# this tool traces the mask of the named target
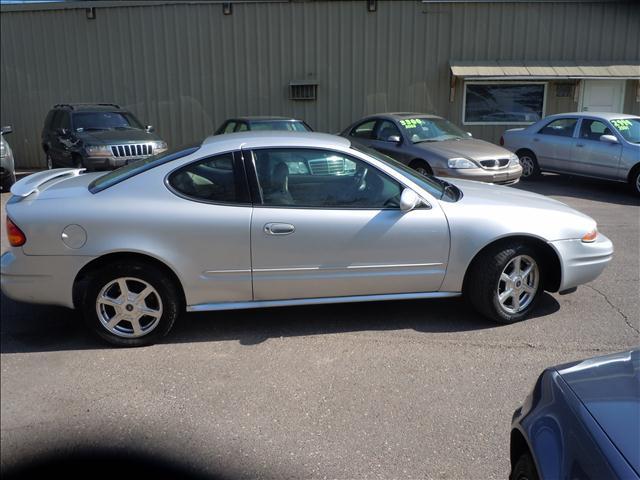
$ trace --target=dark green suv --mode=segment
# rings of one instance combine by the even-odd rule
[[[139,159],[160,153],[167,149],[167,144],[156,134],[151,126],[144,127],[133,114],[115,104],[59,104],[54,106],[47,115],[42,133],[42,147],[45,153],[48,168],[66,167],[85,168],[89,170],[98,170],[113,169]]]

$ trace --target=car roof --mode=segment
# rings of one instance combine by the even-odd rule
[[[640,118],[636,115],[626,114],[622,113],[602,112],[569,112],[563,113],[550,115],[545,117],[545,119],[552,118],[560,118],[569,116],[580,117],[598,117],[607,120],[617,119],[634,118]]]
[[[418,117],[425,118],[443,118],[436,115],[424,113],[412,112],[383,112],[369,115],[359,120],[354,123],[360,123],[360,122],[368,119],[377,118],[400,120],[407,118],[414,118]]]
[[[53,107],[53,109],[62,109],[75,112],[79,111],[82,112],[125,112],[127,111],[116,104],[100,103],[90,104],[92,103],[77,103],[75,104],[58,104]]]
[[[240,148],[283,147],[335,148],[350,148],[351,142],[345,138],[324,133],[308,132],[261,131],[246,131],[226,134],[209,136],[203,142],[201,148],[215,152],[227,150],[234,150]]]
[[[302,120],[290,117],[276,116],[242,116],[240,117],[236,117],[228,119],[227,121],[246,121],[251,122],[272,121],[294,121],[298,122]]]

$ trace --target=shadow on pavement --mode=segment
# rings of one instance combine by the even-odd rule
[[[259,344],[270,338],[334,334],[350,332],[404,330],[408,329],[428,333],[441,333],[500,328],[500,325],[483,318],[459,299],[397,301],[272,308],[218,312],[183,314],[162,344],[199,342],[236,341],[247,346]],[[109,348],[109,345],[94,337],[84,326],[78,312],[64,308],[25,304],[15,302],[2,295],[0,342],[0,353],[18,353]],[[531,318],[545,316],[556,312],[560,306],[554,297],[545,292]]]
[[[634,196],[631,192],[627,184],[621,183],[575,176],[551,174],[544,174],[532,180],[521,181],[513,187],[519,189],[548,196],[561,196],[603,202],[611,204],[624,205],[640,205],[640,198]]]

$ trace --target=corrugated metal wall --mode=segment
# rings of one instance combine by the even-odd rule
[[[459,122],[461,115],[462,89],[458,87],[454,103],[449,102],[449,60],[603,60],[638,61],[640,54],[640,9],[637,3],[437,3],[425,5],[417,1],[377,1],[377,12],[367,12],[366,2],[354,1],[334,2],[234,3],[232,15],[223,15],[221,4],[190,3],[98,7],[96,20],[88,20],[84,8],[40,10],[34,5],[20,11],[3,7],[0,17],[1,91],[0,121],[13,124],[15,132],[9,139],[21,167],[43,166],[38,137],[48,108],[55,103],[107,101],[127,106],[145,123],[153,124],[171,146],[201,139],[229,116],[248,114],[290,115],[303,118],[317,130],[336,132],[360,116],[378,111],[404,110],[434,112]],[[319,85],[317,101],[288,101],[288,83],[293,80],[317,80]],[[505,126],[475,126],[467,128],[479,138],[496,139]]]

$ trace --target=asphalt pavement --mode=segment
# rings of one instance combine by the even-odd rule
[[[63,455],[106,447],[125,456],[137,454],[208,475],[235,478],[506,478],[509,471],[509,429],[512,412],[520,405],[544,367],[597,355],[624,350],[640,343],[640,204],[622,185],[546,174],[540,181],[521,183],[515,187],[550,195],[597,219],[600,230],[613,240],[616,250],[612,263],[597,280],[568,296],[545,294],[533,318],[513,325],[498,326],[481,318],[459,299],[330,305],[182,315],[172,334],[160,345],[136,349],[113,349],[86,333],[75,312],[61,308],[20,304],[2,297],[0,339],[1,353],[0,466],[5,469],[49,455]],[[6,249],[4,206],[8,195],[2,194],[2,250]]]

